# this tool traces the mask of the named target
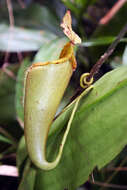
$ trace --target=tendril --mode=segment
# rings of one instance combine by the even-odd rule
[[[85,73],[81,75],[80,80],[80,86],[83,88],[85,88],[89,86],[93,83],[93,77],[89,79],[91,80],[87,81],[87,79],[90,74],[91,73]]]

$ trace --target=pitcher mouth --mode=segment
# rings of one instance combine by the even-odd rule
[[[41,62],[33,63],[30,68],[41,66],[44,66],[50,64],[59,64],[63,63],[67,61],[69,61],[72,66],[73,70],[75,70],[77,66],[76,60],[74,55],[73,48],[73,44],[70,42],[68,42],[63,48],[61,52],[58,60],[56,60],[49,62],[51,61],[47,62]]]

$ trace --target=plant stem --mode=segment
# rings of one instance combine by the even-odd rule
[[[88,82],[92,77],[94,77],[95,74],[99,72],[99,70],[102,65],[109,57],[114,51],[116,47],[121,39],[126,34],[127,30],[127,23],[120,32],[114,41],[109,47],[106,51],[100,58],[92,68],[90,72],[90,74],[88,78],[87,77]]]
[[[14,27],[14,21],[13,10],[11,0],[7,0],[7,6],[9,15],[10,25],[12,27]]]
[[[108,23],[115,15],[119,10],[127,1],[127,0],[118,0],[115,4],[109,11],[99,22],[100,25],[104,25]]]

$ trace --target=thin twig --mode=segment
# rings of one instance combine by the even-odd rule
[[[22,63],[23,57],[22,53],[21,52],[17,52],[17,56],[20,64]]]
[[[106,171],[127,171],[127,167],[110,167],[112,168],[107,168]]]
[[[3,72],[7,74],[8,76],[14,80],[16,80],[16,76],[15,75],[12,71],[7,68],[9,65],[9,64],[5,62],[2,67]]]
[[[11,54],[7,51],[6,53],[5,51],[4,63],[7,63],[10,55]]]
[[[9,38],[8,40],[7,49],[6,53],[5,54],[3,67],[2,68],[3,70],[7,75],[15,80],[16,80],[16,77],[13,72],[7,69],[8,64],[9,65],[8,61],[10,56],[10,52],[8,50],[9,50],[9,46],[12,39],[13,39],[13,35],[14,21],[13,8],[11,0],[6,0],[7,4],[8,11],[10,24]],[[19,58],[19,63],[21,63],[23,58],[22,54],[19,52],[17,52],[18,60]]]
[[[90,183],[95,185],[102,186],[105,188],[110,188],[119,189],[123,190],[121,189],[126,189],[127,190],[127,186],[125,185],[126,186],[122,185],[110,184],[97,181],[91,182],[93,181],[89,181]]]
[[[114,173],[107,179],[105,183],[108,184],[106,183],[110,183],[113,178],[117,175],[118,171],[114,171]],[[120,164],[119,167],[122,167],[127,161],[127,157],[125,157]],[[102,190],[106,187],[102,187],[102,188],[99,189]],[[127,189],[127,188],[126,187],[126,189]]]
[[[10,29],[12,30],[14,26],[14,21],[13,10],[11,0],[6,0],[8,10],[10,25]],[[6,66],[8,65],[8,61],[10,54],[8,51],[9,47],[9,44],[12,37],[12,35],[10,32],[7,46],[7,50],[5,54],[3,67],[3,71],[5,71],[8,75],[8,72],[6,72]]]
[[[92,68],[90,72],[90,74],[88,78],[87,77],[88,82],[92,77],[94,77],[95,74],[99,72],[99,70],[102,65],[109,57],[114,51],[116,47],[121,39],[126,34],[127,30],[127,23],[120,32],[113,43],[111,44],[107,50],[100,58]]]
[[[2,154],[0,156],[0,162],[1,162],[6,159],[12,159],[16,161],[16,153],[11,153],[9,154],[4,154],[6,155]]]
[[[7,6],[9,14],[10,26],[10,27],[14,27],[14,21],[13,10],[11,0],[7,0]]]
[[[95,181],[94,176],[92,171],[91,177],[92,179],[93,184]]]
[[[10,29],[14,27],[14,20],[13,9],[11,0],[7,0],[7,5],[9,16],[10,25]],[[19,63],[23,62],[22,61],[22,54],[19,52],[17,52],[18,60],[19,58]],[[10,53],[8,52],[6,52],[5,57],[5,63],[8,61]],[[25,8],[25,5],[22,0],[18,0],[19,3],[22,8]],[[9,35],[11,36],[11,34]],[[11,37],[9,38],[11,39]],[[8,46],[9,48],[9,45]]]
[[[22,9],[26,8],[25,4],[22,0],[18,0],[19,3]]]
[[[12,142],[15,146],[17,144],[17,140],[11,135],[2,127],[0,125],[0,133],[2,134],[12,141]]]
[[[127,0],[118,0],[110,10],[99,22],[100,25],[104,25],[108,23],[115,15],[119,10],[127,1]]]

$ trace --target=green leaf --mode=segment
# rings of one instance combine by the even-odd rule
[[[16,26],[30,28],[28,29],[33,29],[48,30],[54,33],[54,34],[58,34],[61,33],[60,30],[59,24],[60,22],[58,18],[56,16],[52,8],[50,10],[49,7],[43,6],[37,3],[33,2],[32,2],[23,9],[20,7],[18,2],[13,2],[13,11],[15,23]],[[3,5],[1,2],[1,6],[2,8],[0,14],[0,22],[3,23],[3,21],[9,25],[10,24],[9,21],[7,11],[8,13],[6,2],[3,2]]]
[[[86,40],[86,41],[81,43],[80,46],[88,47],[97,46],[109,45],[110,44],[116,39],[116,37],[110,36],[103,36],[105,37],[101,37],[94,39]],[[123,38],[119,41],[121,42],[125,42],[126,43],[127,42],[127,38]]]
[[[16,86],[16,94],[15,99],[16,105],[15,103],[16,109],[17,118],[21,126],[23,127],[24,115],[23,106],[23,102],[24,86],[24,80],[25,72],[28,66],[32,65],[31,64],[30,60],[27,57],[22,63],[20,68],[18,72]]]
[[[76,1],[68,0],[62,0],[62,1],[66,7],[72,11],[76,16],[80,18],[79,15],[84,13],[86,8],[91,5],[95,3],[96,2],[98,1],[96,0],[90,0],[92,1],[87,0],[83,1],[85,0],[74,0]]]
[[[20,139],[19,144],[17,151],[16,161],[19,171],[22,171],[22,168],[24,168],[24,161],[26,160],[27,156],[27,151],[25,145],[25,141],[24,136]]]
[[[0,26],[0,51],[16,52],[27,51],[35,51],[39,49],[43,43],[49,42],[50,41],[56,38],[57,37],[53,34],[47,31],[25,29],[20,27],[16,27],[10,28],[9,26],[2,24]]]
[[[16,160],[19,172],[20,172],[20,176],[21,180],[19,185],[18,190],[32,190],[34,189],[34,185],[35,181],[36,171],[35,169],[31,167],[31,162],[28,158],[26,147],[24,146],[25,142],[24,136],[23,136],[20,141],[19,144],[17,152]]]
[[[26,162],[25,168],[24,169],[23,174],[20,185],[19,184],[18,190],[29,190],[27,189],[31,190],[34,190],[34,185],[35,181],[36,171],[34,168],[30,167],[31,163],[32,162],[28,159]]]
[[[127,126],[127,117],[126,119],[127,110],[125,102],[126,102],[127,84],[127,67],[122,67],[107,74],[94,84],[94,88],[88,96],[82,99],[79,109],[76,114],[72,124],[71,130],[66,143],[64,150],[63,156],[60,163],[57,168],[49,172],[46,172],[39,170],[38,171],[36,182],[36,188],[39,190],[42,188],[45,188],[49,190],[52,188],[56,189],[65,189],[63,188],[73,189],[85,182],[88,178],[89,175],[95,167],[101,168],[111,161],[123,148],[127,142],[126,136]],[[59,132],[58,137],[59,139],[59,134],[63,133],[63,121],[65,128],[67,121],[67,117],[64,112],[53,124],[52,128],[56,127]],[[54,147],[53,151],[58,143],[57,139],[53,141],[53,136],[52,139],[52,143],[49,144],[52,152],[53,145]],[[50,185],[54,183],[54,187]],[[60,126],[62,128],[60,132],[60,130]]]
[[[0,135],[0,141],[5,143],[12,144],[11,140],[10,140],[2,135]]]
[[[15,95],[15,86],[16,80],[11,77],[1,69],[0,70],[0,90],[1,88],[0,93],[0,108],[3,108],[1,109],[0,110],[0,124],[6,123],[10,121],[12,121],[16,119],[15,108],[15,101],[14,103],[15,99],[14,97]],[[16,74],[19,66],[17,65],[12,65],[6,68],[9,70],[15,74]]]
[[[52,33],[58,34],[60,33],[60,29],[59,25],[60,21],[59,20],[56,16],[52,9],[49,9],[49,8],[45,6],[41,6],[40,4],[35,3],[31,3],[27,8],[23,9],[15,9],[14,12],[16,25],[20,26],[24,26],[28,27],[35,28],[45,29],[54,32]]]
[[[50,171],[43,171],[39,169],[37,171],[35,189],[41,190],[42,189],[50,190],[53,189],[57,190],[62,189],[74,189],[84,183],[88,178],[90,174],[95,167],[102,168],[117,156],[127,143],[126,133],[127,131],[127,116],[126,118],[127,112],[126,100],[127,88],[127,67],[123,66],[112,71],[103,76],[103,77],[94,84],[94,88],[87,96],[83,97],[81,101],[72,124],[71,129],[66,142],[63,153],[62,158],[58,166],[54,169]],[[69,118],[73,105],[68,106],[66,110],[56,119],[52,125],[47,144],[48,160],[52,160],[55,156],[58,150],[59,145]]]

